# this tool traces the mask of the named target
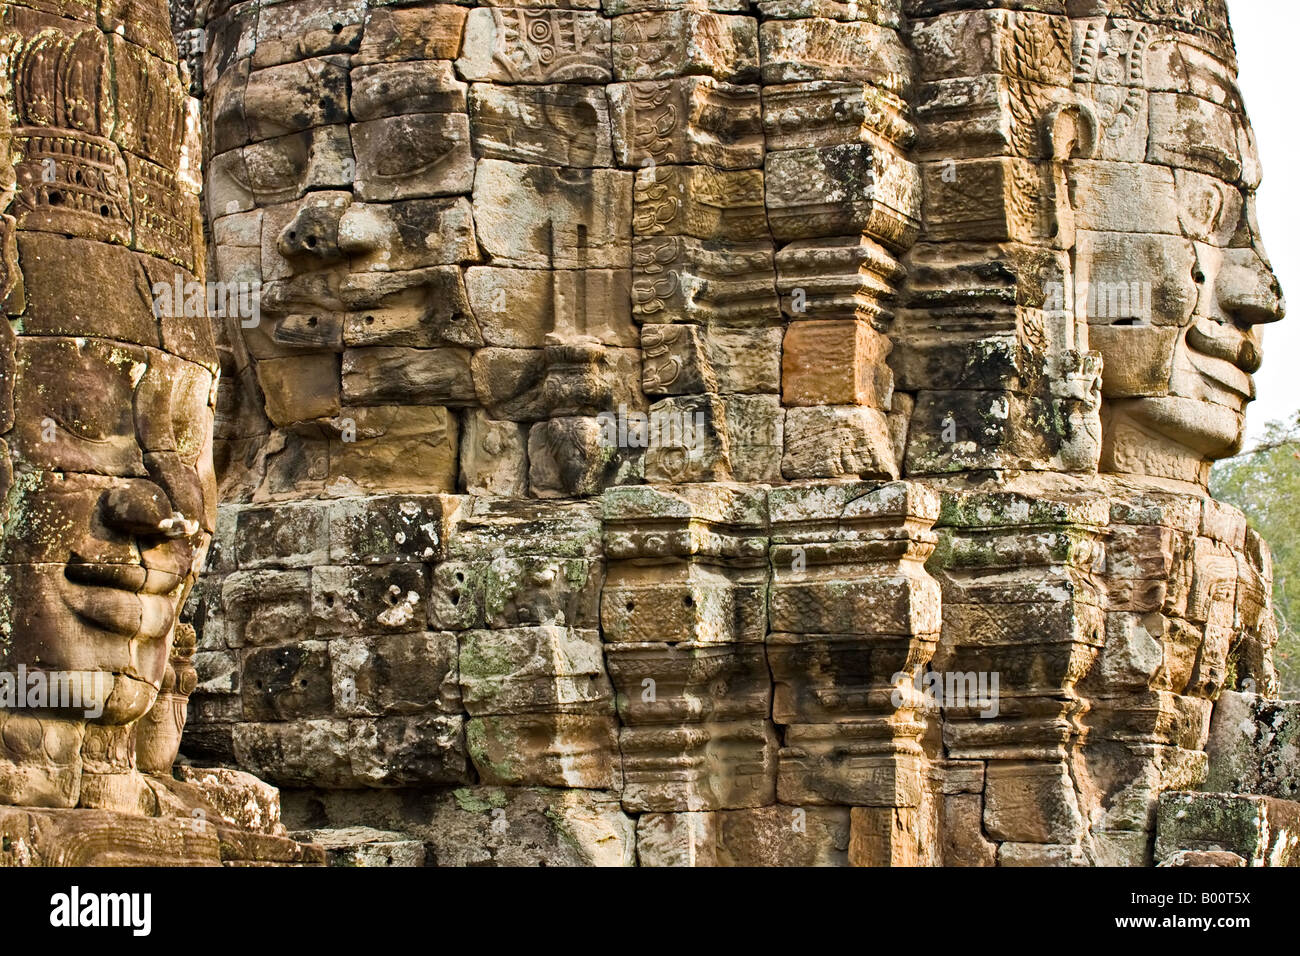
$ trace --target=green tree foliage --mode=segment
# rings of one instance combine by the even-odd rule
[[[1274,568],[1273,601],[1279,636],[1274,656],[1284,698],[1300,698],[1300,580],[1300,411],[1287,420],[1268,422],[1263,440],[1255,447],[1235,457],[1217,463],[1212,473],[1211,489],[1214,496],[1241,509],[1248,517],[1252,526],[1271,546]]]

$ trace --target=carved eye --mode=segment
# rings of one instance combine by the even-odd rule
[[[27,394],[40,400],[43,412],[37,420],[48,418],[57,424],[59,430],[86,441],[102,442],[115,438],[125,438],[133,434],[129,416],[134,388],[130,378],[131,370],[105,349],[92,345],[72,351],[56,342],[50,347],[25,349],[28,362],[22,373],[25,385],[28,375],[35,387]],[[78,384],[72,388],[59,388],[56,383],[70,381]]]
[[[462,144],[454,128],[446,126],[440,121],[444,114],[422,114],[395,118],[390,122],[385,122],[383,150],[379,152],[371,178],[382,180],[400,179],[419,175],[440,163]]]
[[[307,169],[311,135],[310,131],[250,145],[244,148],[244,168],[246,172],[247,188],[258,193],[272,194],[268,198],[290,198],[300,193]]]

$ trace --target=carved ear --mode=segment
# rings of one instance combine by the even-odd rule
[[[1065,168],[1067,162],[1072,159],[1089,159],[1096,155],[1098,144],[1098,126],[1094,112],[1089,106],[1081,102],[1053,104],[1040,119],[1040,132],[1043,149],[1050,161],[1053,192],[1051,233],[1054,249],[1072,249],[1075,242],[1075,221]]]
[[[1040,131],[1044,152],[1049,159],[1059,162],[1064,162],[1073,159],[1089,159],[1095,157],[1098,146],[1098,124],[1095,114],[1090,106],[1082,102],[1053,104],[1040,119]]]

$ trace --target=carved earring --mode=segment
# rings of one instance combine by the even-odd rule
[[[1050,162],[1054,193],[1052,207],[1054,219],[1052,234],[1054,248],[1069,249],[1075,245],[1075,223],[1066,174],[1066,164],[1072,159],[1089,159],[1096,155],[1098,147],[1098,125],[1095,113],[1090,106],[1081,102],[1052,104],[1040,119],[1040,139],[1043,150]]]

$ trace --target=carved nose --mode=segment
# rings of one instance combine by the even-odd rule
[[[338,244],[339,211],[325,206],[304,206],[281,231],[277,239],[277,249],[284,257],[311,256],[323,259],[339,258],[341,254]]]
[[[1248,326],[1277,321],[1285,316],[1285,303],[1278,280],[1267,264],[1254,248],[1227,249],[1216,280],[1216,292],[1219,306],[1237,325]]]
[[[392,226],[378,215],[373,206],[354,204],[348,208],[339,221],[337,243],[339,250],[348,255],[363,255],[388,246],[394,241]]]

